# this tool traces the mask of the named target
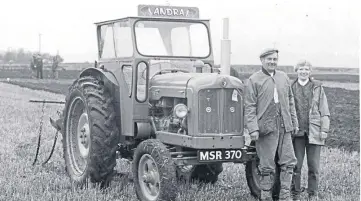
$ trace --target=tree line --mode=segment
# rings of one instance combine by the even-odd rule
[[[2,60],[3,63],[29,63],[32,59],[33,55],[38,53],[39,52],[31,51],[26,51],[22,48],[18,49],[14,49],[16,50],[9,49],[7,51],[1,52],[0,53],[0,64]],[[43,59],[44,63],[52,63],[55,56],[58,56],[58,60],[60,63],[63,62],[64,59],[59,55],[52,55],[48,53],[44,52],[45,53],[40,53],[40,54]]]

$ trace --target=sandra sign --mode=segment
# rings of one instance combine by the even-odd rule
[[[162,17],[183,18],[199,18],[199,9],[196,7],[184,7],[168,6],[148,5],[138,5],[138,14],[139,16],[158,17]]]

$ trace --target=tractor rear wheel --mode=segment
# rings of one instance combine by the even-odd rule
[[[177,187],[176,172],[175,165],[169,151],[163,143],[158,140],[154,139],[149,139],[144,141],[139,144],[135,151],[132,169],[134,177],[134,183],[137,196],[139,200],[144,201],[171,201],[176,199],[177,195]]]
[[[248,186],[250,190],[252,196],[256,198],[260,198],[261,193],[260,182],[260,173],[258,167],[259,163],[259,159],[258,157],[255,159],[247,162],[245,166],[246,178]],[[272,190],[273,199],[277,200],[279,196],[280,187],[279,184],[280,184],[279,177],[280,169],[278,165],[276,163],[276,173],[274,177],[274,184]]]
[[[64,111],[64,122],[63,147],[66,170],[71,179],[77,186],[84,187],[88,185],[88,180],[94,184],[98,184],[102,187],[108,186],[114,174],[114,168],[116,164],[116,154],[118,139],[118,128],[116,122],[116,116],[114,107],[112,101],[111,93],[105,87],[102,81],[97,80],[93,77],[81,77],[73,83],[66,98],[66,103]]]

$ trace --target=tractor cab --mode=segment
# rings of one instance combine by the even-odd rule
[[[145,5],[138,5],[138,17],[130,17],[102,22],[96,23],[98,44],[98,54],[99,60],[105,61],[110,59],[131,60],[143,59],[154,60],[170,60],[193,61],[198,59],[213,64],[213,58],[211,41],[209,20],[203,20],[199,19],[199,12],[197,8],[191,7],[173,7]]]

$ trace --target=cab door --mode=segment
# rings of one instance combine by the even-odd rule
[[[133,115],[133,102],[132,100],[134,95],[132,91],[134,86],[134,67],[133,63],[134,61],[133,57],[134,57],[133,39],[131,27],[131,24],[127,18],[113,23],[109,23],[98,26],[98,36],[99,59],[101,64],[104,65],[104,69],[111,72],[116,78],[119,84],[114,91],[114,101],[117,111],[118,125],[120,129],[121,136],[134,136],[134,127],[132,123]]]

